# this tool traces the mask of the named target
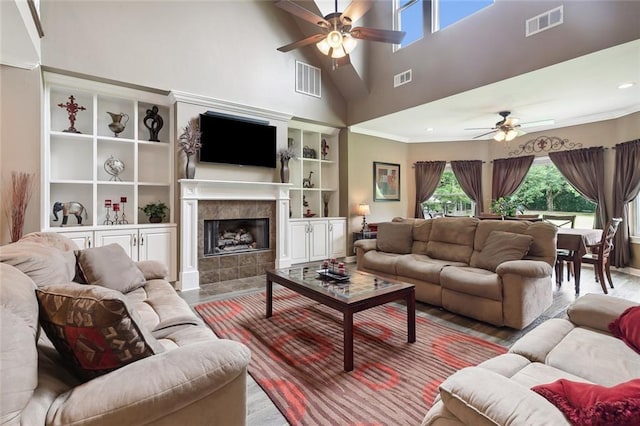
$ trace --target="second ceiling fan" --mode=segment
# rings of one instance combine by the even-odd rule
[[[353,23],[364,15],[371,6],[371,0],[353,0],[342,13],[337,12],[338,2],[335,0],[335,12],[322,17],[302,7],[290,0],[277,0],[275,5],[284,10],[319,27],[320,32],[276,49],[282,52],[287,52],[302,47],[313,44],[324,54],[334,59],[344,58],[354,49],[357,43],[356,39],[382,42],[387,43],[400,44],[406,32],[401,31],[387,30],[362,27],[352,27]]]
[[[496,122],[494,127],[490,128],[468,128],[464,130],[490,130],[490,131],[474,137],[473,139],[477,139],[488,135],[495,132],[493,139],[497,141],[511,141],[517,137],[527,134],[520,127],[532,127],[553,124],[553,120],[544,120],[519,124],[519,119],[514,117],[510,117],[511,111],[501,111],[498,113],[503,119],[497,122]]]

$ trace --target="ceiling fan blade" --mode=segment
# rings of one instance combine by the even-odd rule
[[[397,44],[401,42],[405,35],[405,31],[400,31],[377,29],[362,27],[356,27],[351,30],[351,36],[355,38],[360,39],[374,41]]]
[[[532,122],[522,123],[521,126],[523,128],[527,128],[534,127],[551,125],[555,124],[555,120],[551,119],[546,119],[548,120],[541,120]]]
[[[282,52],[286,52],[302,47],[319,42],[321,40],[326,37],[324,34],[316,34],[303,39],[278,48],[277,50]]]
[[[484,127],[480,128],[466,128],[463,130],[495,130],[495,128],[491,128]]]
[[[473,139],[477,139],[484,136],[488,135],[495,132],[494,130],[491,131],[486,133],[473,137]]]
[[[370,0],[353,0],[345,9],[342,13],[340,17],[341,22],[345,25],[350,25],[354,22],[361,18],[370,8],[372,4]]]
[[[315,25],[319,26],[323,28],[327,28],[331,25],[324,18],[313,13],[293,2],[289,0],[280,0],[275,2],[276,6],[294,15]]]

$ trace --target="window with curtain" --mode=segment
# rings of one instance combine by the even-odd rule
[[[424,17],[423,0],[394,0],[394,7],[395,12],[394,17],[394,29],[401,31],[405,31],[406,34],[401,44],[394,46],[394,50],[407,46],[414,42],[424,37]]]
[[[537,157],[534,161],[521,185],[513,196],[519,206],[523,208],[525,214],[531,214],[576,215],[575,228],[593,228],[596,205],[585,198],[571,186],[548,157]]]
[[[427,201],[423,202],[423,210],[427,218],[431,216],[438,215],[473,216],[475,208],[475,203],[464,193],[449,164],[447,164],[435,192]]]

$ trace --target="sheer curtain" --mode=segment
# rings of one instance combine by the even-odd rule
[[[451,161],[451,166],[454,174],[465,194],[475,202],[475,215],[479,215],[484,209],[483,203],[482,182],[482,161],[478,160],[470,160],[468,161]]]
[[[604,188],[604,147],[592,147],[588,148],[549,153],[549,158],[567,180],[578,192],[591,201],[597,203],[595,218],[595,228],[602,228],[607,221]]]
[[[446,165],[446,161],[423,161],[414,163],[415,170],[416,202],[415,209],[415,218],[423,218],[424,216],[422,206],[421,204],[432,196],[438,185]]]
[[[535,155],[526,156],[511,158],[506,158],[493,160],[492,185],[492,201],[502,197],[506,197],[512,195],[519,188],[527,174],[534,160]]]
[[[624,267],[629,262],[630,258],[629,235],[629,221],[627,205],[640,194],[640,139],[615,145],[615,166],[613,186],[613,217],[619,217],[624,220],[619,227],[614,241],[614,247],[612,257],[612,264],[617,267]]]

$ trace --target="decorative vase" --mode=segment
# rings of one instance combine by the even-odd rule
[[[162,217],[156,216],[150,216],[149,218],[149,222],[152,223],[161,223],[162,221]]]
[[[196,167],[195,163],[191,161],[191,155],[187,155],[187,160],[185,170],[185,175],[186,179],[194,179],[196,170]]]
[[[328,201],[324,201],[324,217],[329,217],[329,208]]]
[[[115,137],[119,137],[118,136],[120,132],[124,131],[126,125],[129,120],[128,114],[122,113],[117,113],[107,112],[112,118],[113,122],[108,125],[109,129],[113,132]],[[123,118],[125,119],[123,123]]]
[[[281,163],[281,171],[280,169],[281,181],[283,183],[289,183],[290,176],[289,163],[289,159],[282,158],[280,159]]]

